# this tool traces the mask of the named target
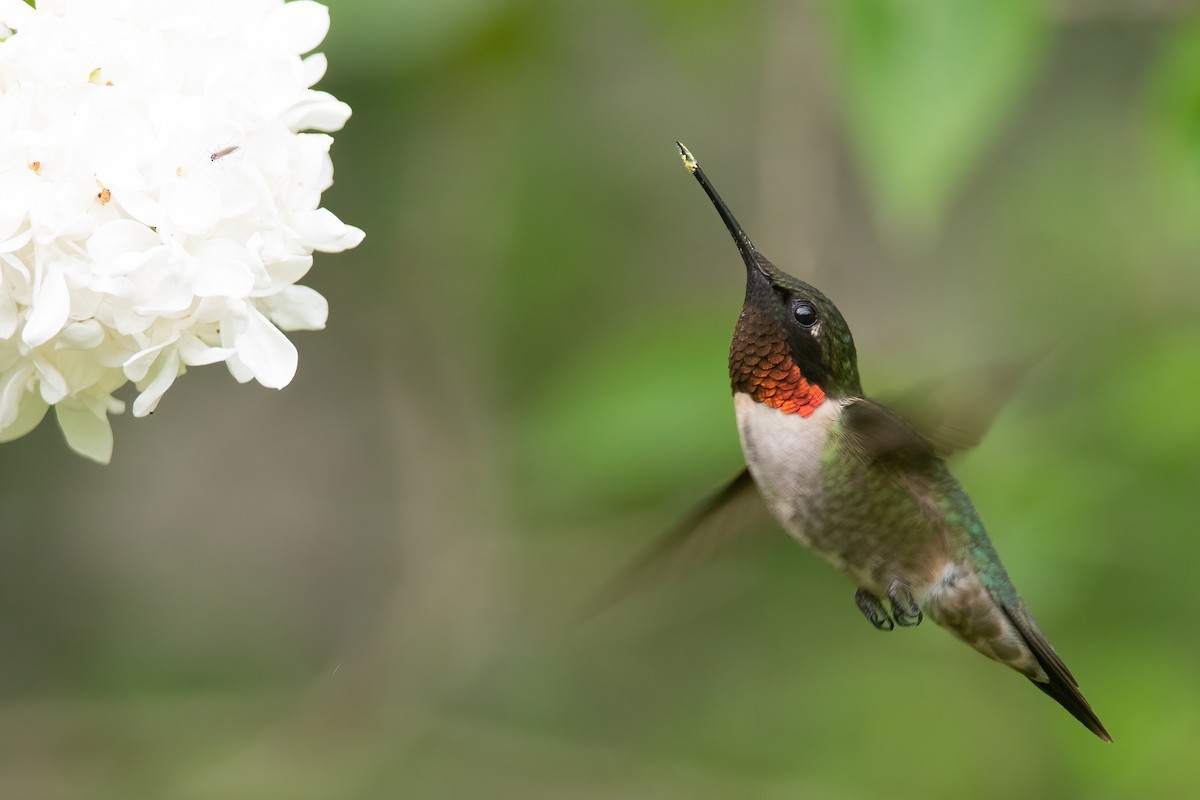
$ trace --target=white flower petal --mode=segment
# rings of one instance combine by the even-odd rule
[[[131,217],[149,227],[155,228],[163,224],[163,215],[160,203],[150,193],[128,189],[123,189],[114,193],[113,200]]]
[[[321,208],[321,194],[334,180],[329,136],[311,131],[339,129],[351,110],[327,92],[312,90],[325,74],[328,59],[313,51],[329,30],[329,10],[312,0],[214,0],[203,7],[177,0],[39,0],[34,8],[18,0],[0,0],[0,440],[24,433],[54,404],[71,446],[99,460],[108,460],[112,445],[108,415],[124,412],[124,403],[111,394],[132,379],[142,390],[134,402],[134,415],[149,414],[185,367],[225,361],[232,376],[280,388],[293,380],[297,351],[280,330],[317,329],[326,323],[328,304],[316,291],[298,285],[312,265],[313,250],[336,252],[359,244],[364,234]]]
[[[164,349],[174,342],[173,338],[151,347],[145,348],[124,362],[123,367],[124,373],[127,378],[135,383],[144,380],[149,370]]]
[[[125,410],[125,402],[118,399],[111,396],[104,397],[102,409],[109,415],[116,415],[123,414]]]
[[[21,170],[17,168],[0,172],[0,240],[10,238],[19,227],[27,223],[31,208],[31,199],[39,187],[39,180],[30,169]]]
[[[325,252],[340,252],[358,246],[366,235],[361,229],[344,224],[329,210],[322,208],[314,211],[297,214],[294,219],[297,229],[302,232],[305,240],[313,249]]]
[[[135,400],[133,406],[133,416],[138,417],[143,417],[153,412],[164,394],[181,372],[178,350],[170,350],[163,356],[161,364],[155,376],[142,391]]]
[[[144,333],[154,322],[154,318],[137,312],[134,308],[127,303],[115,303],[112,309],[111,325],[115,332],[124,336],[129,336]]]
[[[56,349],[72,349],[83,350],[92,349],[101,345],[105,338],[106,334],[103,326],[96,319],[88,319],[67,325],[55,343]]]
[[[51,354],[55,361],[55,365],[70,390],[70,394],[81,399],[87,399],[115,375],[114,387],[124,383],[124,376],[116,366],[103,364],[101,359],[86,351],[65,348],[57,352]]]
[[[43,400],[52,405],[61,401],[70,394],[70,386],[62,372],[40,355],[34,354],[33,359],[33,365],[37,373],[39,389]]]
[[[236,354],[229,356],[225,363],[232,377],[240,383],[246,383],[254,379],[254,373],[247,367],[243,364]]]
[[[49,407],[37,393],[25,393],[20,400],[17,412],[10,423],[0,428],[0,443],[6,442],[19,438],[34,429],[44,417]]]
[[[196,297],[205,297],[216,296],[242,298],[249,295],[254,285],[254,275],[245,264],[231,259],[215,259],[206,261],[191,286]]]
[[[352,113],[350,106],[325,92],[309,90],[307,97],[292,107],[283,117],[289,128],[295,131],[301,131],[310,129],[330,132],[341,130]]]
[[[87,238],[95,228],[96,220],[89,212],[93,210],[98,190],[93,175],[74,175],[47,186],[47,191],[39,191],[30,213],[32,223],[40,230],[36,237],[41,241],[48,242],[55,238],[78,241]]]
[[[35,370],[31,364],[25,363],[13,370],[0,376],[0,431],[4,431],[12,425],[18,416],[23,398],[27,395],[27,385]]]
[[[5,254],[12,253],[24,247],[32,238],[33,233],[32,228],[27,228],[6,240],[0,241],[0,252]]]
[[[256,174],[255,169],[241,165],[223,165],[214,165],[214,170],[220,169],[214,180],[221,195],[221,219],[233,219],[257,211],[268,195],[268,191],[262,185],[261,176]]]
[[[31,278],[31,272],[28,266],[17,257],[10,252],[0,251],[0,260],[6,265],[11,268],[14,273],[19,276],[23,283],[28,284]]]
[[[235,349],[208,345],[195,336],[181,337],[179,344],[179,353],[183,364],[190,366],[201,366],[224,361],[236,353]]]
[[[326,73],[328,66],[328,62],[326,56],[322,53],[314,53],[303,59],[302,64],[304,68],[304,79],[306,87],[311,87],[320,81]]]
[[[298,54],[307,53],[321,43],[328,31],[330,22],[328,8],[310,0],[294,0],[283,5],[263,21],[263,34],[264,46],[284,52]]]
[[[245,248],[229,240],[218,240],[201,243],[195,250],[196,270],[191,286],[195,296],[202,297],[218,296],[222,297],[243,298],[250,294],[255,282],[250,254]]]
[[[5,293],[0,296],[0,340],[5,340],[11,338],[16,332],[19,322],[19,318],[17,306],[11,295]]]
[[[65,278],[61,270],[51,266],[46,268],[46,272],[35,295],[33,306],[22,333],[22,339],[29,347],[37,347],[47,342],[61,330],[67,321],[70,309],[70,297]]]
[[[0,0],[0,21],[12,29],[18,30],[33,20],[34,10],[22,0]]]
[[[156,249],[162,246],[162,238],[148,226],[134,220],[120,219],[99,226],[88,240],[87,251],[93,262],[93,269],[99,274],[106,276],[124,275],[142,266],[153,256]]]
[[[56,405],[56,413],[59,424],[70,447],[78,453],[99,463],[106,464],[110,463],[113,447],[113,436],[107,416],[102,413],[98,415],[90,409],[75,400]]]
[[[163,193],[165,207],[168,220],[187,233],[202,234],[208,231],[220,219],[221,205],[220,192],[212,182],[206,179],[196,178],[179,180],[167,186]]]
[[[252,296],[259,297],[265,297],[277,294],[287,287],[293,285],[308,272],[312,264],[312,256],[286,258],[267,264],[264,268],[268,281],[265,285],[257,288],[252,292]]]
[[[295,346],[256,309],[250,307],[244,330],[240,332],[235,341],[238,358],[259,383],[269,388],[284,388],[293,378],[297,368],[298,356]]]
[[[283,330],[320,330],[325,327],[328,316],[328,301],[320,294],[307,286],[289,286],[282,290],[275,300],[275,306],[270,315],[271,320]]]

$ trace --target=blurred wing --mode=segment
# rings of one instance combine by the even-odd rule
[[[843,411],[842,424],[848,448],[865,463],[880,466],[901,467],[927,461],[939,455],[933,443],[904,418],[881,403],[863,398],[857,398],[848,403]]]
[[[601,613],[625,597],[649,584],[694,567],[711,557],[722,548],[756,526],[746,517],[758,512],[765,514],[766,509],[759,498],[755,485],[747,469],[743,468],[731,481],[700,504],[612,578],[583,607],[580,616],[585,619]]]
[[[887,404],[914,427],[934,448],[937,455],[944,458],[977,446],[1003,408],[1012,397],[1024,376],[1045,354],[1033,358],[998,362],[979,370],[925,383]]]

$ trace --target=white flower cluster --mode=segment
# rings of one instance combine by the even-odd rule
[[[149,414],[185,367],[224,361],[234,378],[280,389],[291,381],[298,361],[295,348],[281,331],[324,328],[328,306],[321,294],[296,284],[311,267],[313,251],[338,252],[358,245],[364,234],[319,206],[321,193],[332,183],[331,136],[307,131],[338,131],[350,115],[349,106],[311,87],[325,74],[326,60],[320,53],[301,58],[322,41],[330,25],[326,7],[308,0],[39,0],[36,10],[20,0],[0,0],[0,442],[19,437],[37,425],[51,405],[71,448],[100,462],[111,458],[112,435],[107,416],[125,409],[112,393],[130,380],[141,390],[132,405],[135,417]]]

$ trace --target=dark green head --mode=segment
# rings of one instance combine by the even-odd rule
[[[732,235],[745,264],[747,273],[745,301],[735,330],[730,355],[730,371],[734,392],[743,391],[773,406],[810,413],[826,396],[833,398],[862,396],[854,343],[848,326],[834,303],[814,287],[779,270],[757,250],[686,148],[678,143],[685,165],[708,195]]]

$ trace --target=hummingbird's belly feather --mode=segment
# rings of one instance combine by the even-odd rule
[[[858,585],[884,595],[891,581],[899,581],[916,591],[936,583],[946,563],[954,559],[955,544],[948,540],[947,532],[932,521],[926,489],[919,480],[911,483],[869,467],[847,451],[839,422],[846,401],[827,400],[809,417],[783,413],[740,393],[734,395],[739,434],[749,469],[769,510],[786,532],[846,574]]]
[[[756,401],[748,393],[738,392],[734,398],[740,440],[748,467],[770,511],[792,536],[807,546],[812,546],[810,531],[804,525],[790,525],[787,521],[806,517],[820,505],[822,466],[827,446],[843,404],[828,399],[807,417],[786,413]]]
[[[831,539],[828,521],[829,499],[824,480],[825,462],[835,444],[833,438],[844,402],[826,399],[809,417],[786,413],[756,401],[748,393],[738,392],[734,398],[740,440],[749,470],[769,510],[786,532],[801,543],[817,552],[840,569],[855,573],[860,565],[847,563],[847,551]]]
[[[753,400],[747,393],[734,395],[739,434],[749,469],[769,510],[786,532],[846,574],[856,584],[882,596],[894,580],[911,588],[921,608],[943,627],[990,658],[1005,663],[1039,682],[1047,679],[1027,646],[1006,618],[979,574],[962,556],[962,536],[937,520],[936,506],[939,492],[933,482],[899,477],[871,468],[846,452],[838,421],[846,403],[827,399],[810,417],[787,414]]]

